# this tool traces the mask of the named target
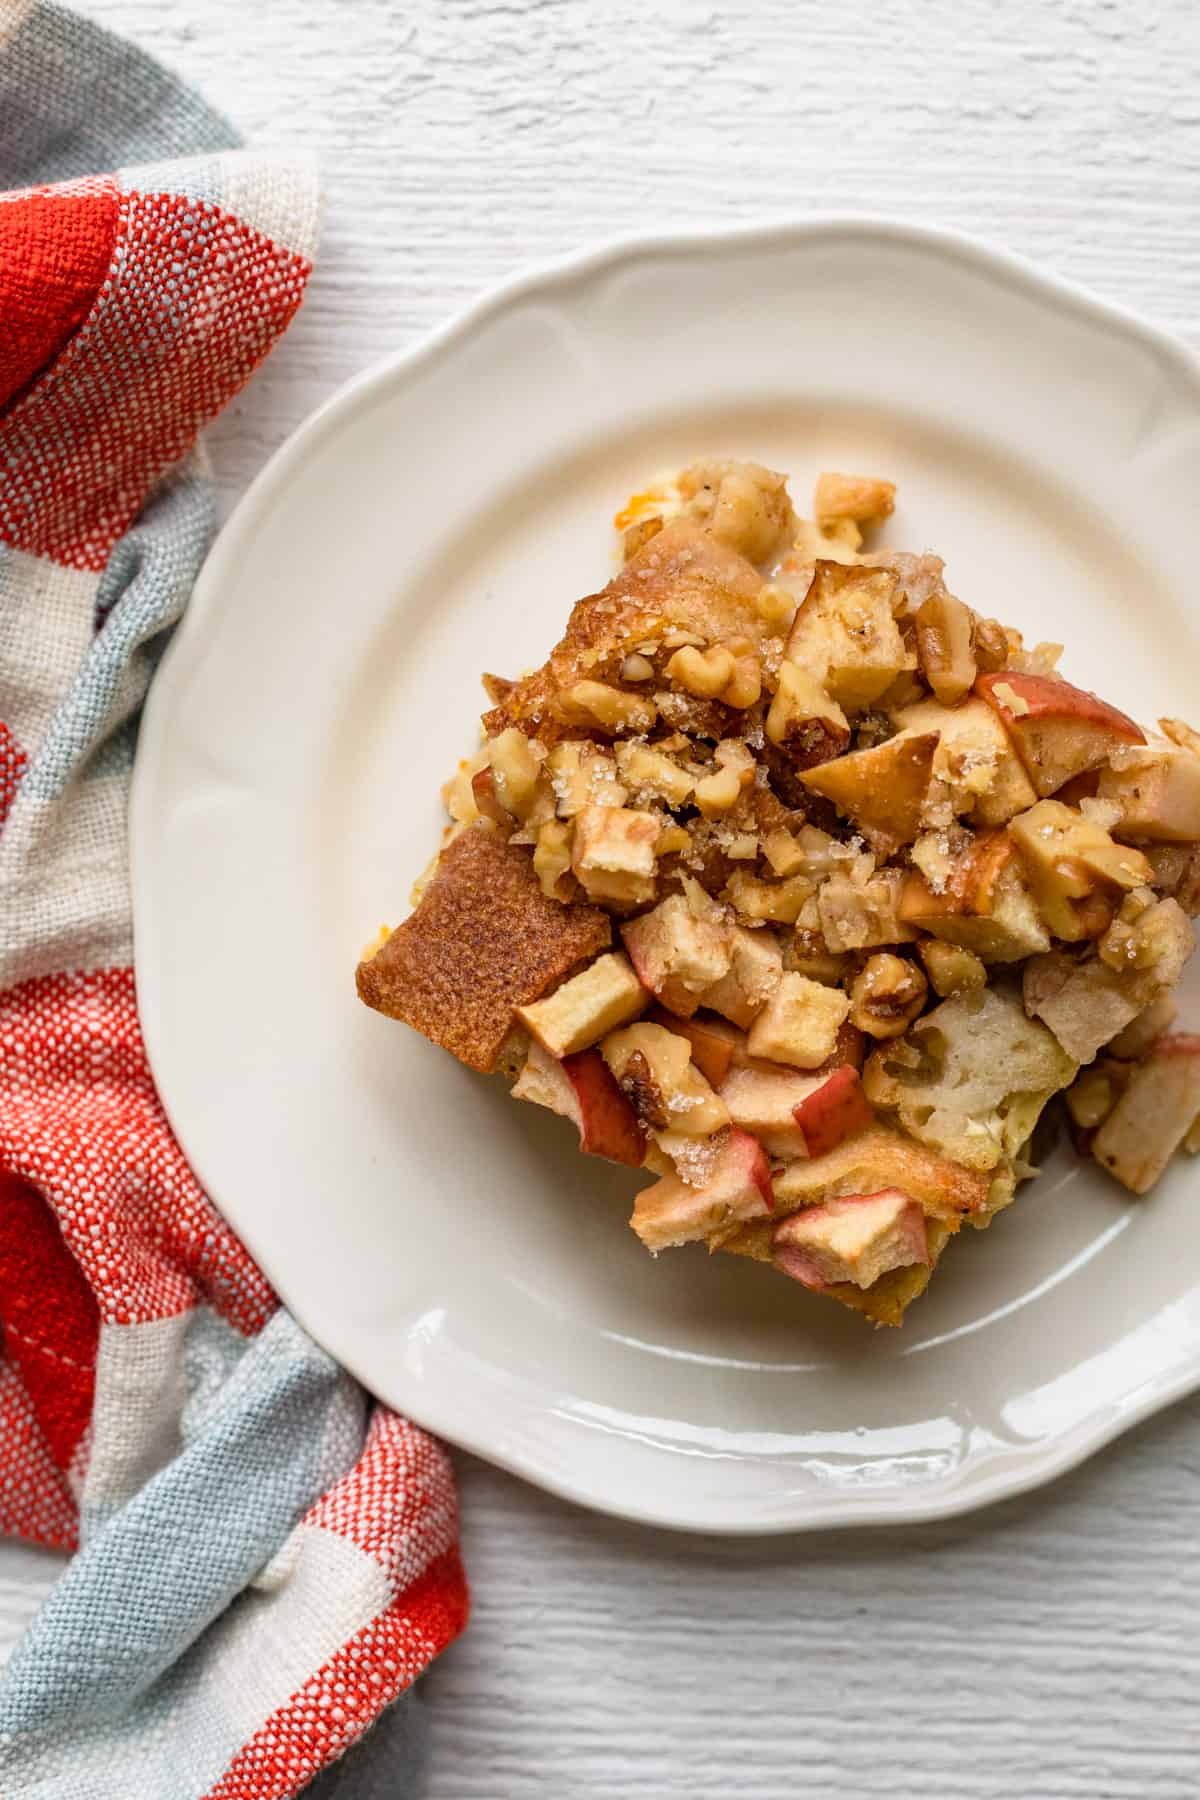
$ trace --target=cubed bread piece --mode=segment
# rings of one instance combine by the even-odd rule
[[[555,1057],[566,1057],[591,1046],[617,1028],[638,1016],[647,1007],[650,997],[627,957],[619,953],[610,953],[600,957],[541,1001],[514,1009],[518,1018],[528,1031]]]
[[[816,562],[812,583],[799,607],[786,646],[785,657],[821,681],[827,693],[846,710],[861,710],[879,699],[902,672],[916,668],[916,655],[904,643],[893,613],[898,578],[888,569],[845,565],[826,560]]]
[[[845,994],[795,973],[782,973],[769,1000],[753,1022],[748,1035],[749,1054],[804,1069],[816,1069],[834,1052],[840,1028],[849,1015],[849,1000]]]
[[[921,1201],[926,1214],[956,1224],[964,1219],[987,1214],[990,1209],[990,1185],[987,1173],[965,1166],[909,1138],[891,1126],[879,1123],[842,1141],[836,1148],[818,1157],[793,1161],[774,1179],[779,1214],[845,1193],[876,1191],[885,1186],[897,1186]]]
[[[562,904],[543,895],[527,850],[507,844],[491,827],[479,823],[458,833],[443,850],[416,910],[357,971],[357,991],[367,1006],[407,1023],[471,1067],[488,1073],[494,1068],[512,1026],[515,1007],[536,1002],[582,962],[589,961],[612,940],[608,915],[592,906]]]
[[[733,953],[730,927],[708,914],[696,911],[685,895],[675,894],[621,928],[625,946],[643,984],[670,1010],[686,1018],[700,1006],[702,997],[729,973]]]
[[[656,846],[661,826],[658,816],[652,812],[622,807],[586,805],[575,819],[571,869],[591,900],[620,907],[643,905],[655,898]]]
[[[1097,796],[1118,806],[1120,818],[1113,828],[1116,835],[1161,842],[1191,843],[1200,840],[1200,757],[1193,750],[1156,741],[1142,749],[1122,754],[1118,767],[1107,767],[1101,771]]]
[[[947,999],[911,1027],[905,1037],[879,1047],[868,1060],[863,1086],[874,1107],[891,1112],[904,1130],[970,1168],[987,1172],[1015,1155],[1027,1139],[1048,1099],[1073,1079],[1077,1066],[1047,1028],[1026,1016],[1017,997],[1006,990],[988,989]]]
[[[777,986],[782,972],[782,950],[778,939],[770,927],[756,930],[734,925],[729,933],[730,965],[726,974],[702,993],[704,1007],[718,1013],[743,1030],[748,1029]]]

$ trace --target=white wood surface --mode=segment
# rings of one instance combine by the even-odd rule
[[[210,437],[225,492],[231,497],[300,419],[349,374],[422,333],[512,268],[630,229],[840,208],[870,209],[980,231],[1174,327],[1200,346],[1200,13],[1192,0],[744,0],[325,0],[90,0],[91,15],[139,40],[197,83],[256,141],[308,145],[323,161],[328,210],[322,254],[302,317],[270,365]],[[466,1457],[459,1459],[475,1620],[423,1685],[434,1732],[428,1800],[604,1800],[613,1795],[869,1796],[922,1800],[1193,1800],[1200,1791],[1200,1400],[1177,1407],[1042,1494],[949,1526],[743,1544],[678,1539],[584,1515]],[[52,1560],[0,1545],[0,1642],[12,1637],[45,1585]]]

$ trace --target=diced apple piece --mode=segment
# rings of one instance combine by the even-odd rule
[[[1200,756],[1185,748],[1155,744],[1134,755],[1121,755],[1119,767],[1105,768],[1101,773],[1098,791],[1100,799],[1115,803],[1120,809],[1120,817],[1113,830],[1123,836],[1169,843],[1189,843],[1200,840]]]
[[[770,741],[784,749],[792,766],[801,770],[825,763],[844,752],[850,742],[850,727],[841,706],[829,696],[818,678],[792,661],[785,659],[779,668],[776,691],[766,719],[765,730]]]
[[[702,1002],[705,1007],[720,1014],[742,1030],[748,1029],[777,986],[782,970],[782,951],[775,933],[768,929],[754,930],[736,925],[730,932],[731,959],[729,969],[723,977],[703,992]]]
[[[794,1107],[793,1115],[802,1132],[808,1155],[814,1157],[825,1155],[846,1138],[866,1128],[872,1121],[872,1110],[863,1090],[858,1070],[844,1065],[830,1074]]]
[[[859,710],[877,701],[902,672],[916,668],[916,655],[905,646],[893,613],[898,578],[891,570],[817,561],[812,581],[796,615],[785,649],[786,658],[821,679],[828,694],[844,708]]]
[[[587,805],[576,817],[572,853],[572,871],[592,900],[633,907],[651,901],[655,895],[656,847],[662,821],[652,812],[616,807]]]
[[[849,1000],[845,994],[791,972],[782,974],[771,996],[751,1027],[747,1041],[750,1055],[806,1069],[816,1069],[834,1052],[840,1028],[849,1015]]]
[[[865,1290],[889,1270],[930,1261],[924,1214],[919,1201],[901,1190],[889,1188],[873,1194],[846,1195],[790,1215],[777,1226],[772,1238],[773,1262],[784,1272],[817,1292],[846,1281]]]
[[[1121,891],[1149,884],[1154,873],[1143,855],[1133,848],[1116,844],[1108,832],[1060,801],[1046,798],[1012,820],[1008,830],[1020,853],[1037,906],[1052,935],[1070,943],[1100,936],[1109,926],[1115,909],[1114,897]]]
[[[637,1198],[630,1224],[648,1250],[653,1252],[694,1241],[700,1241],[734,1223],[768,1215],[773,1209],[772,1181],[766,1152],[753,1136],[734,1128],[708,1179],[700,1186],[691,1186],[676,1175],[668,1176],[642,1191]]]
[[[1008,732],[1039,797],[1051,795],[1067,781],[1106,762],[1111,752],[1119,746],[1146,742],[1140,726],[1096,696],[1055,677],[1004,670],[979,676],[975,689],[995,710]]]
[[[698,1013],[687,1019],[679,1017],[665,1008],[653,1007],[646,1020],[677,1034],[688,1042],[692,1061],[715,1090],[719,1089],[726,1077],[736,1055],[744,1050],[745,1037],[724,1020]]]
[[[796,1118],[796,1109],[808,1096],[827,1083],[831,1077],[805,1073],[791,1068],[760,1065],[732,1068],[720,1089],[720,1097],[728,1107],[734,1124],[756,1136],[772,1156],[785,1160],[809,1154],[806,1137]]]
[[[1143,1195],[1154,1186],[1177,1148],[1182,1144],[1200,1110],[1200,1036],[1181,1035],[1163,1038],[1134,1069],[1117,1104],[1097,1132],[1092,1148],[1094,1157],[1132,1192]]]
[[[652,910],[620,927],[625,946],[643,984],[672,1012],[687,1018],[701,1005],[701,995],[714,987],[729,971],[733,957],[730,928],[712,918],[696,914],[686,896],[675,893]]]
[[[895,847],[915,839],[921,827],[921,814],[928,797],[935,755],[939,744],[938,733],[902,733],[873,748],[857,751],[803,772],[800,777],[806,788],[830,800],[839,810],[867,832]]]
[[[709,1135],[729,1124],[730,1113],[690,1057],[690,1044],[680,1035],[652,1023],[642,1023],[611,1033],[600,1046],[605,1063],[644,1124],[653,1130],[674,1132],[693,1137]]]
[[[533,1039],[524,1067],[512,1090],[514,1097],[533,1102],[572,1120],[579,1132],[581,1150],[627,1166],[641,1167],[646,1156],[646,1140],[632,1105],[622,1093],[598,1051],[592,1048],[558,1061]]]
[[[935,892],[926,877],[913,870],[905,881],[898,910],[901,920],[937,937],[972,951],[985,962],[1014,962],[1049,949],[1049,936],[1025,887],[1016,848],[1006,831],[981,834],[969,848],[952,858],[950,876],[942,893]]]
[[[561,1066],[577,1096],[580,1118],[580,1146],[582,1150],[628,1166],[639,1167],[645,1161],[646,1141],[634,1108],[622,1093],[598,1050],[590,1049],[565,1058]]]
[[[933,699],[905,707],[891,716],[902,729],[922,733],[937,729],[940,740],[933,764],[933,780],[945,785],[954,811],[976,825],[990,827],[1003,825],[1016,814],[1031,807],[1038,798],[1000,720],[985,700],[974,696],[952,709]]]
[[[649,997],[628,958],[618,952],[604,954],[541,1001],[514,1010],[524,1027],[554,1056],[562,1058],[588,1048],[617,1027],[638,1016],[645,1008]]]

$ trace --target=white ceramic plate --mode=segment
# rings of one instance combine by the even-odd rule
[[[1070,676],[1139,715],[1196,711],[1197,620],[1188,603],[1200,563],[1200,374],[1186,351],[1153,329],[970,241],[860,219],[623,245],[507,287],[415,352],[385,363],[333,399],[273,460],[224,531],[155,685],[144,727],[133,803],[137,946],[143,1026],[168,1112],[202,1179],[306,1327],[381,1396],[446,1437],[581,1503],[669,1526],[748,1532],[948,1514],[1040,1482],[1200,1380],[1197,1170],[1179,1168],[1141,1205],[1063,1155],[984,1236],[965,1232],[902,1332],[881,1332],[757,1268],[695,1249],[649,1259],[628,1230],[632,1177],[576,1154],[571,1130],[356,1002],[353,964],[381,920],[396,921],[440,831],[439,784],[475,739],[481,669],[515,672],[542,659],[573,601],[612,573],[611,512],[645,477],[713,448],[789,470],[801,505],[823,466],[886,473],[900,484],[888,542],[944,553],[956,592],[1033,635],[1066,640]]]

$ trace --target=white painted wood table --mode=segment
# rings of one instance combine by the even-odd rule
[[[277,356],[210,436],[224,489],[230,499],[300,420],[347,376],[420,335],[512,268],[630,229],[865,208],[980,231],[1200,340],[1200,14],[1192,0],[778,0],[324,0],[90,0],[89,12],[166,59],[231,115],[249,138],[313,147],[323,163],[328,206],[323,248],[304,311]],[[469,1632],[423,1683],[433,1731],[429,1800],[597,1800],[609,1796],[891,1796],[903,1800],[1197,1800],[1200,1779],[1200,1399],[1175,1408],[1041,1494],[952,1525],[747,1543],[689,1540],[589,1517],[465,1456],[458,1458],[475,1613]],[[0,1642],[10,1640],[48,1582],[53,1560],[0,1546]]]

